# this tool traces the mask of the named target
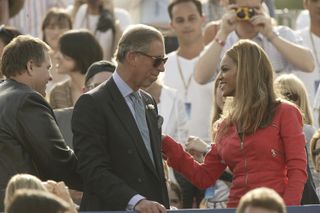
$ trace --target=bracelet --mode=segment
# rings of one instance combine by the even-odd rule
[[[217,37],[216,38],[215,36],[214,41],[222,47],[226,46],[225,45],[225,41],[220,39]]]

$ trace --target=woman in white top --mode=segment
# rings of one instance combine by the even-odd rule
[[[114,15],[113,4],[111,0],[89,0],[80,6],[75,15],[74,22],[74,29],[84,28],[89,30],[92,34],[93,33],[103,49],[104,59],[111,60],[112,57],[119,39],[122,33],[119,26],[118,21],[116,20]]]

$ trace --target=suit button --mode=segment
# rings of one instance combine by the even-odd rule
[[[141,183],[142,183],[142,178],[138,178],[138,182]]]
[[[133,152],[130,148],[127,152],[129,153],[127,154],[133,154]]]

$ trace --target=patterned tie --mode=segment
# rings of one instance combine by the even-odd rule
[[[142,99],[137,91],[136,92],[132,92],[130,95],[130,98],[132,101],[135,114],[135,120],[140,132],[149,155],[151,159],[153,164],[154,164],[154,161],[151,146],[150,142],[150,138],[148,126],[146,120],[145,111],[145,107],[143,103]]]

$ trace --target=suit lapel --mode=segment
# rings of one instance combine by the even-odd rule
[[[124,98],[115,83],[112,77],[107,84],[109,84],[109,88],[110,94],[112,98],[111,105],[113,109],[113,110],[126,130],[129,134],[137,149],[141,157],[149,169],[158,177],[147,150],[144,144],[143,140],[136,123],[134,118]]]
[[[161,133],[161,127],[158,126],[158,115],[155,108],[153,109],[146,108],[146,117],[148,125],[150,137],[150,140],[153,152],[154,160],[157,171],[159,171],[163,168],[159,165],[163,163],[162,162],[160,138],[161,137],[159,133],[160,131]],[[145,105],[151,105],[155,107],[157,107],[152,104],[150,104],[150,100],[149,102],[145,95],[142,95]]]

